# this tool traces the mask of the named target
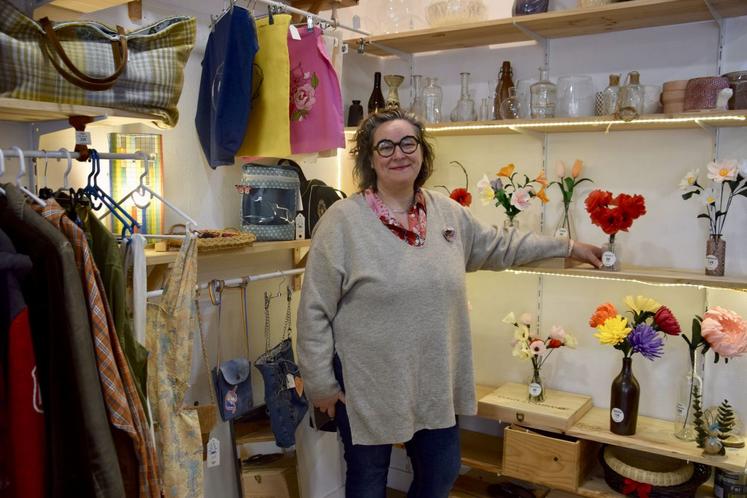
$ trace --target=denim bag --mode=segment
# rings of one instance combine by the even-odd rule
[[[288,448],[295,445],[295,431],[308,410],[308,402],[303,392],[303,382],[300,375],[298,366],[295,362],[290,338],[291,330],[291,289],[287,288],[287,310],[283,337],[280,343],[270,349],[270,334],[269,305],[272,297],[265,291],[265,327],[266,351],[255,362],[255,367],[259,370],[263,377],[265,388],[265,401],[276,443],[280,448]]]
[[[211,281],[208,287],[212,301],[219,306],[218,317],[218,354],[217,366],[212,369],[212,376],[216,394],[218,408],[223,421],[228,421],[236,419],[249,412],[253,405],[253,397],[251,381],[251,364],[249,360],[249,344],[247,324],[246,283],[240,285],[242,304],[242,318],[244,326],[244,332],[246,343],[246,357],[240,357],[221,362],[220,321],[222,303],[223,281]]]

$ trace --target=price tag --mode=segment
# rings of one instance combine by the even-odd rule
[[[611,411],[611,416],[612,420],[616,423],[621,423],[624,419],[624,413],[621,409],[617,408],[613,408]]]
[[[532,397],[536,397],[541,395],[542,391],[542,385],[538,383],[530,383],[528,389],[529,393]]]
[[[603,253],[602,258],[602,262],[605,267],[613,267],[615,264],[616,260],[616,256],[613,252],[607,251]]]
[[[717,256],[713,255],[708,255],[706,256],[705,265],[706,269],[710,271],[713,271],[717,269],[719,264],[719,260]]]
[[[300,212],[295,219],[295,238],[298,240],[303,240],[305,237],[305,217]]]
[[[568,232],[567,228],[563,227],[557,229],[555,236],[559,238],[567,238],[568,236]]]
[[[211,438],[207,444],[207,467],[209,468],[216,467],[220,465],[220,441],[216,438]]]
[[[291,24],[289,26],[289,31],[292,39],[297,41],[301,41],[301,37],[299,32],[295,25]]]
[[[90,132],[84,131],[75,131],[75,141],[76,145],[91,145],[91,136]]]

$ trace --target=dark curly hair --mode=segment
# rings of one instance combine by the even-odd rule
[[[377,176],[372,163],[372,156],[374,152],[373,136],[375,131],[381,124],[396,120],[405,120],[414,126],[417,131],[417,139],[419,140],[423,158],[421,169],[414,183],[415,189],[422,187],[433,171],[433,165],[434,155],[432,145],[428,142],[429,137],[425,131],[424,124],[413,114],[400,109],[387,109],[369,115],[361,122],[354,137],[355,145],[351,152],[355,159],[353,174],[360,192],[368,188],[376,189]]]

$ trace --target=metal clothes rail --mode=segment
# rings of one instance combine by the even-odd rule
[[[286,270],[256,275],[247,276],[231,279],[224,279],[223,282],[226,287],[237,287],[247,283],[278,278],[288,277],[302,274],[306,270],[303,268],[298,268],[296,269]],[[147,298],[160,297],[163,293],[163,289],[159,289],[147,292]],[[209,283],[203,283],[196,286],[198,290],[203,290],[208,289]]]
[[[338,23],[335,19],[331,20],[310,12],[296,8],[275,0],[257,0],[255,2],[276,7],[285,11],[293,13],[313,19],[318,22],[357,33],[367,36],[371,35],[364,31]]]

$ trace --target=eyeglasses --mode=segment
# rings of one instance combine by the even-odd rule
[[[386,139],[381,140],[374,146],[374,150],[382,157],[387,158],[393,155],[398,145],[403,154],[411,154],[415,152],[421,142],[416,137],[412,136],[406,136],[396,143]]]

